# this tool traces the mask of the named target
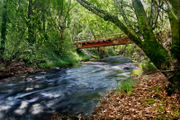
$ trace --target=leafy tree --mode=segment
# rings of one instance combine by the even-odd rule
[[[120,6],[122,6],[121,3],[125,1],[121,0],[113,0],[116,4],[113,6],[118,6],[118,10],[120,11],[118,15],[113,12],[110,12],[100,9],[102,7],[96,7],[96,4],[93,5],[92,3],[85,0],[77,0],[81,5],[98,16],[102,18],[106,21],[109,21],[113,23],[121,29],[134,43],[140,47],[155,65],[158,69],[162,71],[165,75],[169,77],[169,79],[173,85],[177,85],[176,86],[177,89],[180,84],[179,80],[180,76],[180,71],[179,73],[180,65],[180,58],[179,60],[180,51],[179,46],[180,48],[179,29],[180,27],[174,26],[177,25],[179,26],[179,9],[180,9],[179,5],[180,5],[179,0],[169,0],[168,2],[159,0],[155,0],[156,4],[153,3],[153,1],[150,1],[151,8],[150,17],[148,17],[148,11],[146,11],[148,4],[144,5],[142,5],[146,3],[144,1],[142,4],[141,0],[130,0],[132,1],[125,5],[129,7],[129,8],[133,14],[132,18],[135,18],[133,22],[137,22],[137,24],[133,24],[132,22],[127,22],[130,21],[125,15],[122,10]],[[162,46],[158,41],[154,32],[158,18],[157,18],[159,15],[153,13],[155,9],[155,8],[160,9],[154,6],[162,7],[166,8],[168,5],[169,16],[171,25],[172,37],[172,42],[171,51],[169,51]],[[167,72],[167,70],[171,70],[174,72]],[[123,21],[120,17],[124,19],[124,23]],[[160,5],[163,4],[164,6]],[[174,86],[171,88],[176,87]],[[155,17],[156,19],[154,20]]]
[[[8,13],[8,9],[7,11],[8,7],[8,0],[4,0],[4,2],[3,0],[4,4],[2,12],[2,18],[1,33],[1,37],[2,41],[1,39],[0,52],[0,56],[1,54],[0,59],[3,59],[1,58],[4,53],[5,49],[5,45],[7,32],[7,26],[8,18],[7,17]]]
[[[76,54],[71,38],[70,28],[69,27],[71,23],[71,11],[75,5],[71,0],[52,0],[54,1],[48,0],[10,0],[12,1],[6,0],[2,0],[4,1],[0,1],[0,8],[2,11],[0,14],[0,49],[1,53],[0,57],[8,61],[22,61],[27,64],[32,64],[41,63],[41,61],[55,61],[64,59],[71,56],[77,59],[72,55]]]

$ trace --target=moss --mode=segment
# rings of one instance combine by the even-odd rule
[[[143,50],[149,58],[154,64],[158,69],[166,69],[170,67],[171,65],[171,60],[167,50],[162,46],[155,40],[148,40],[145,42],[144,43],[142,48]]]
[[[161,113],[165,113],[167,111],[165,110],[163,105],[159,105],[158,108],[158,112]]]
[[[180,109],[180,108],[174,105],[173,106],[172,104],[171,109],[175,111],[179,111]],[[180,113],[179,112],[179,114],[180,114]]]
[[[161,86],[156,86],[152,88],[154,89],[152,90],[155,90],[156,92],[160,92],[159,91],[161,88]]]
[[[174,117],[178,120],[179,115],[180,117],[180,112],[174,112],[173,117]]]
[[[134,75],[141,76],[143,71],[141,70],[143,69],[134,69],[131,73],[131,75]]]
[[[158,118],[153,119],[155,120],[164,120],[164,118],[162,117],[158,117]]]
[[[144,60],[146,61],[141,62],[140,65],[144,73],[153,72],[157,71],[157,69],[155,65],[151,62]]]
[[[154,104],[155,103],[155,99],[151,98],[149,99],[147,99],[146,102],[148,104]]]

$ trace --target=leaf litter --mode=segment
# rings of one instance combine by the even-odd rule
[[[170,96],[167,95],[166,89],[169,83],[167,79],[164,77],[162,73],[157,72],[149,75],[143,75],[134,79],[139,83],[135,85],[131,94],[127,94],[123,92],[119,93],[118,93],[114,90],[109,92],[101,101],[100,99],[100,105],[97,106],[94,110],[93,114],[87,119],[92,120],[115,120],[113,119],[122,120],[152,120],[150,119],[159,120],[180,120],[180,95],[177,93],[175,93]]]

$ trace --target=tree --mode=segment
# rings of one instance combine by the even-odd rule
[[[172,37],[171,56],[172,55],[174,67],[175,71],[173,76],[169,79],[171,83],[173,83],[171,87],[173,88],[175,86],[179,87],[180,85],[180,1],[178,0],[168,0],[169,10],[169,20],[171,25]]]
[[[32,18],[33,20],[32,16],[33,18],[33,0],[29,0],[28,3],[28,8],[27,17],[28,21],[27,19],[28,34],[28,41],[32,46],[35,41],[35,39],[34,35],[35,37],[33,27],[33,23]]]
[[[169,0],[168,2],[170,23],[171,23],[172,38],[172,42],[171,51],[167,52],[169,51],[163,47],[158,41],[154,32],[154,28],[149,24],[152,17],[148,17],[142,2],[140,1],[142,0],[131,0],[131,2],[130,6],[132,9],[134,13],[134,15],[137,19],[138,26],[137,27],[139,28],[139,32],[138,32],[131,28],[136,28],[136,26],[130,27],[120,19],[118,18],[120,17],[111,13],[101,9],[90,3],[85,0],[77,0],[81,5],[90,11],[102,18],[106,21],[109,21],[113,23],[121,29],[135,44],[139,46],[150,59],[158,69],[162,71],[168,78],[171,82],[172,84],[172,88],[176,87],[177,89],[180,84],[179,77],[180,79],[180,58],[179,60],[180,51],[179,46],[180,48],[179,39],[179,32],[180,34],[179,27],[176,26],[179,25],[179,9],[180,9],[179,5],[180,5],[179,0]],[[160,3],[158,0],[154,2]],[[174,71],[172,72],[166,72],[168,71]],[[124,0],[119,0],[122,1]],[[159,4],[154,4],[157,5]]]
[[[7,9],[8,5],[8,0],[5,0],[4,3],[4,8],[3,6],[4,9],[2,11],[2,18],[1,33],[1,37],[2,41],[1,39],[0,50],[0,58],[1,60],[4,53],[5,49],[5,45],[7,32],[7,27],[8,17],[7,19],[8,11]]]

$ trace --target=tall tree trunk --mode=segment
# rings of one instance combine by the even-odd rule
[[[178,59],[179,62],[180,60],[180,0],[170,0],[169,7],[169,20],[171,25],[172,39],[172,43],[171,52],[174,58]]]
[[[61,29],[59,33],[60,37],[60,41],[63,40],[63,36],[64,32],[65,29]]]
[[[34,33],[33,28],[32,18],[33,12],[32,8],[33,4],[33,1],[31,0],[29,0],[28,9],[27,17],[28,17],[27,25],[28,29],[28,41],[31,45],[35,43]]]
[[[46,11],[44,7],[42,13],[43,11],[42,22],[43,26],[42,24],[43,28],[43,33],[45,40],[48,40],[48,36],[46,30],[46,14],[45,16],[46,12],[45,14]]]
[[[169,0],[169,19],[171,27],[172,36],[172,40],[171,53],[174,60],[173,62],[174,64],[174,70],[176,70],[171,73],[173,74],[171,78],[169,79],[172,84],[169,87],[170,90],[168,91],[174,91],[175,88],[178,88],[179,93],[180,91],[180,86],[179,88],[180,84],[180,0]]]
[[[2,22],[1,33],[1,37],[0,52],[0,58],[1,60],[5,50],[5,46],[7,31],[7,24],[8,16],[7,18],[8,13],[7,9],[8,5],[8,0],[6,0],[4,4],[4,9],[2,11]]]
[[[146,13],[142,4],[140,0],[132,0],[133,8],[135,9],[135,13],[137,17],[139,25],[144,41],[142,41],[143,46],[139,46],[145,53],[155,65],[158,69],[163,70],[169,69],[171,66],[171,60],[170,55],[169,55],[167,50],[157,41],[154,33],[153,32],[152,26],[149,25],[149,19],[147,17]]]

